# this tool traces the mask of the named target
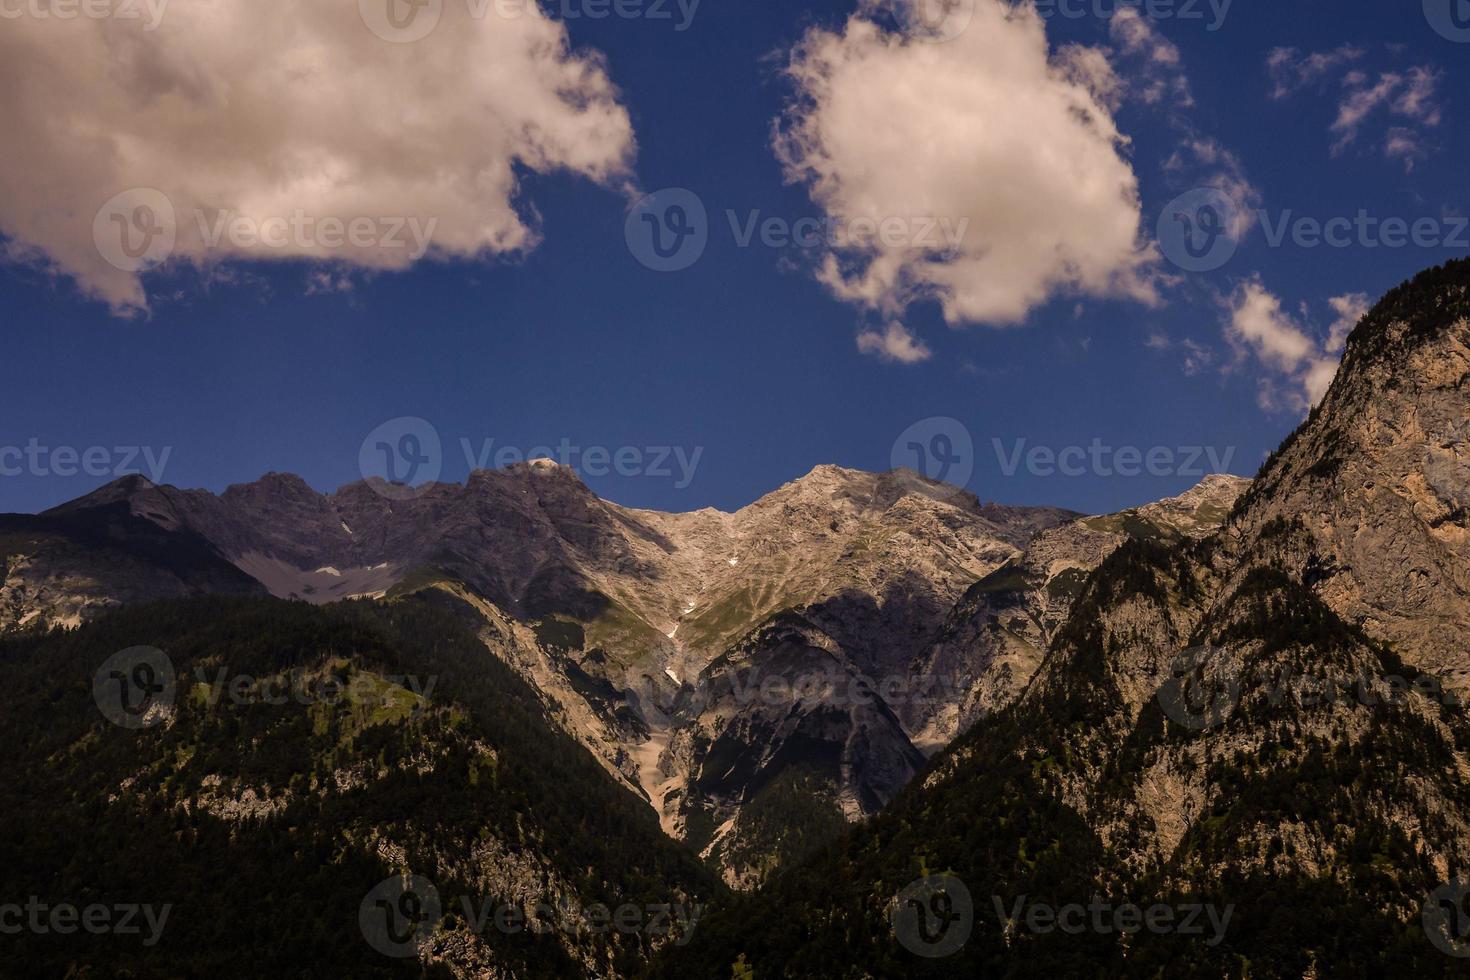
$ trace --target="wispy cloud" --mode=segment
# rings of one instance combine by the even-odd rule
[[[1338,78],[1339,95],[1336,115],[1329,128],[1333,139],[1330,152],[1336,157],[1358,142],[1365,127],[1376,117],[1408,121],[1386,126],[1379,145],[1385,157],[1401,161],[1410,172],[1427,154],[1423,129],[1439,126],[1443,116],[1437,92],[1442,75],[1430,64],[1374,73],[1356,66],[1368,56],[1367,49],[1345,44],[1333,50],[1302,55],[1297,48],[1275,48],[1267,57],[1266,68],[1272,84],[1271,98],[1280,101],[1307,87],[1325,88],[1332,79]]]
[[[866,330],[857,336],[857,346],[861,352],[874,355],[885,361],[903,364],[914,364],[929,360],[932,356],[932,351],[899,322],[889,322],[882,331]]]
[[[1319,402],[1326,393],[1337,373],[1341,345],[1337,338],[1342,322],[1353,315],[1360,301],[1366,305],[1366,298],[1356,294],[1332,298],[1329,302],[1338,316],[1324,350],[1303,323],[1284,310],[1280,299],[1266,288],[1258,275],[1240,284],[1227,301],[1226,339],[1238,350],[1239,358],[1252,357],[1264,373],[1258,378],[1258,402],[1267,411],[1303,411]]]
[[[1336,49],[1302,55],[1298,48],[1279,47],[1272,50],[1267,56],[1267,68],[1273,82],[1272,99],[1283,99],[1300,89],[1322,82],[1338,69],[1363,57],[1366,53],[1365,49],[1348,44],[1344,44]]]

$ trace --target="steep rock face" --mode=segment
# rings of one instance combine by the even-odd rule
[[[140,601],[211,593],[234,594],[265,594],[264,587],[234,566],[207,540],[187,530],[167,528],[133,515],[124,503],[48,515],[0,515],[0,634],[21,630],[42,630],[52,627],[74,627],[108,609]]]
[[[1470,670],[1470,473],[1470,407],[1467,403],[1467,377],[1470,373],[1470,303],[1463,263],[1425,274],[1387,295],[1351,336],[1339,378],[1309,421],[1267,464],[1236,529],[1241,539],[1259,539],[1277,520],[1300,520],[1312,540],[1305,573],[1314,592],[1346,619],[1394,646],[1411,666],[1437,673],[1452,672],[1462,684]]]
[[[1444,420],[1470,418],[1469,261],[1427,273],[1387,296],[1353,333],[1342,369],[1325,402],[1267,465],[1218,532],[1198,540],[1132,539],[1108,555],[1087,580],[1022,696],[965,733],[880,816],[819,859],[771,882],[759,901],[711,924],[690,952],[671,956],[668,975],[722,975],[734,961],[764,972],[949,976],[1012,968],[1035,973],[1087,967],[1112,975],[1260,975],[1451,976],[1459,965],[1424,934],[1445,927],[1436,890],[1470,873],[1470,718],[1453,685],[1463,669],[1466,510],[1459,505],[1464,442],[1430,434]],[[1087,906],[1096,894],[1139,904],[1201,902],[1232,911],[1232,923],[1214,943],[1148,929],[1136,935],[1028,931],[985,907],[1028,895]],[[889,917],[906,886],[939,870],[964,882],[976,913],[966,942],[943,961],[925,961],[890,942]],[[801,938],[778,939],[783,909],[824,887],[826,897]]]
[[[1064,623],[1089,574],[1127,540],[1177,542],[1204,537],[1216,531],[1251,481],[1227,475],[1212,475],[1183,495],[1112,515],[1079,519],[1039,532],[1022,553],[970,588],[952,611],[937,642],[913,663],[909,689],[915,693],[903,702],[901,713],[916,745],[931,753],[945,746],[980,717],[1006,706],[1018,697],[1032,677],[1059,627]]]
[[[878,811],[921,769],[924,757],[912,746],[893,710],[843,645],[816,625],[809,616],[788,611],[772,618],[711,664],[676,706],[671,744],[660,765],[672,779],[656,803],[676,833],[701,850],[735,888],[758,886],[771,871],[831,838],[812,825],[825,822],[830,831]],[[777,803],[783,789],[795,781],[804,788],[801,800]]]

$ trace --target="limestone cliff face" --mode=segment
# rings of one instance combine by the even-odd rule
[[[900,710],[917,746],[929,752],[943,747],[978,719],[1013,702],[1026,687],[1092,571],[1128,540],[1179,542],[1206,537],[1217,530],[1250,480],[1222,474],[1210,476],[1185,494],[1116,514],[1079,519],[1038,532],[1021,554],[973,586],[951,612],[938,641],[912,663],[911,688],[932,693],[907,699]]]
[[[1386,296],[1352,335],[1338,379],[1311,418],[1282,448],[1263,471],[1247,508],[1232,527],[1232,538],[1254,542],[1278,520],[1300,521],[1311,543],[1305,582],[1342,617],[1390,644],[1414,667],[1461,678],[1470,670],[1470,430],[1470,299],[1463,263],[1427,273]]]

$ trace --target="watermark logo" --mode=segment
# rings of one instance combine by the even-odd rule
[[[1184,727],[1198,732],[1222,726],[1234,712],[1241,698],[1241,683],[1235,676],[1207,679],[1205,674],[1222,666],[1224,651],[1207,645],[1184,650],[1171,662],[1169,679],[1158,689],[1157,700],[1167,718]]]
[[[1232,197],[1218,188],[1197,188],[1177,197],[1166,206],[1158,218],[1156,236],[1162,253],[1178,267],[1188,272],[1206,272],[1221,268],[1232,258],[1238,247],[1238,206]]]
[[[170,0],[0,0],[0,20],[18,20],[26,17],[40,20],[53,19],[63,21],[75,20],[79,17],[90,20],[145,21],[142,30],[152,32],[160,26]]]
[[[1212,33],[1222,29],[1234,0],[1034,0],[1038,15],[1046,21],[1056,17],[1073,20],[1088,18],[1111,21],[1125,9],[1133,11],[1146,21],[1206,21],[1205,30]]]
[[[1453,42],[1460,43],[1470,42],[1470,0],[1423,0],[1423,7],[1426,18],[1433,29],[1443,37]]]
[[[647,195],[635,204],[625,220],[625,240],[632,255],[647,268],[660,272],[675,272],[690,268],[703,254],[709,241],[709,222],[706,209],[701,199],[691,191],[683,188],[667,188]]]
[[[225,246],[238,251],[272,250],[290,252],[340,251],[346,249],[361,251],[376,249],[404,252],[410,260],[417,261],[429,251],[438,222],[437,216],[424,219],[415,216],[315,216],[298,207],[289,215],[276,215],[263,218],[240,214],[231,209],[222,209],[210,214],[196,209],[194,216],[201,240],[206,248],[217,249]]]
[[[674,489],[683,490],[692,485],[705,448],[672,445],[620,446],[581,446],[564,437],[555,445],[536,446],[527,451],[512,445],[498,445],[495,438],[483,439],[477,447],[470,439],[461,437],[460,444],[469,470],[502,469],[522,463],[530,463],[543,467],[551,463],[572,470],[580,476],[599,478],[614,475],[627,478],[640,477],[672,480]]]
[[[968,28],[974,16],[976,0],[892,0],[894,16],[904,36],[911,40],[932,43],[943,43],[955,40]]]
[[[58,446],[54,447],[43,445],[33,436],[25,446],[0,446],[0,477],[17,477],[21,476],[70,478],[82,474],[95,477],[144,475],[137,465],[141,461],[150,480],[156,484],[162,482],[165,470],[172,453],[172,447],[164,447],[160,450],[145,446],[93,447]]]
[[[139,646],[123,650],[108,658],[95,674],[93,681],[93,695],[98,708],[107,720],[124,729],[140,730],[152,727],[164,721],[170,716],[175,703],[177,683],[174,667],[170,659],[163,651],[153,647]]]
[[[1212,903],[1154,904],[1145,908],[1130,902],[1116,903],[1096,896],[1086,904],[1072,903],[1056,906],[1045,903],[1027,903],[1027,896],[1020,896],[1007,908],[1003,898],[996,894],[992,900],[997,916],[1005,923],[1007,934],[1013,934],[1020,928],[1035,934],[1047,934],[1058,931],[1072,936],[1092,932],[1102,935],[1117,934],[1130,935],[1145,931],[1155,934],[1203,937],[1210,928],[1204,945],[1216,947],[1225,937],[1236,906],[1229,904],[1222,909]]]
[[[952,955],[963,947],[972,934],[975,918],[973,901],[969,890],[960,879],[947,875],[925,877],[911,883],[898,893],[890,907],[890,922],[894,935],[904,948],[920,957],[938,959]]]
[[[1010,479],[1023,469],[1031,476],[1048,477],[1059,475],[1073,478],[1086,476],[1134,478],[1146,475],[1157,477],[1176,476],[1202,478],[1207,475],[1228,473],[1237,447],[1191,446],[1157,446],[1145,448],[1134,446],[1110,446],[1095,437],[1088,446],[1076,445],[1061,447],[1029,445],[1027,439],[1017,439],[1008,448],[1000,438],[993,438],[992,445],[1001,473]]]
[[[379,38],[392,43],[412,43],[427,37],[438,25],[443,13],[444,0],[359,0],[359,13],[365,25]]]
[[[902,216],[898,215],[842,217],[838,216],[804,216],[793,221],[779,215],[762,217],[760,208],[742,214],[727,208],[724,214],[736,247],[744,249],[757,243],[771,249],[795,248],[811,250],[822,249],[837,251],[910,248],[938,257],[951,258],[958,254],[964,244],[970,223],[968,215],[955,218],[937,215]]]
[[[1436,948],[1446,955],[1457,958],[1470,958],[1470,903],[1466,903],[1470,895],[1470,882],[1457,881],[1441,885],[1428,896],[1422,907],[1422,923],[1426,935]]]
[[[438,681],[437,675],[380,675],[368,673],[354,673],[348,678],[340,678],[332,672],[309,672],[295,667],[268,677],[239,674],[231,675],[227,667],[219,667],[212,675],[205,666],[194,668],[191,698],[203,706],[214,707],[226,702],[238,706],[281,706],[292,704],[303,706],[349,704],[370,707],[408,705],[413,716],[421,714],[429,702]]]
[[[443,918],[443,907],[454,906],[465,930],[482,937],[493,931],[503,935],[531,934],[546,935],[559,931],[574,936],[605,935],[614,932],[624,936],[672,937],[676,946],[687,945],[704,910],[701,904],[672,903],[622,904],[615,908],[599,903],[584,907],[565,897],[553,899],[542,897],[533,902],[498,903],[466,894],[444,902],[433,884],[419,875],[404,875],[388,878],[367,894],[360,907],[359,920],[363,935],[375,950],[387,956],[405,958],[417,955]]]
[[[901,433],[892,445],[890,457],[891,468],[911,470],[942,486],[942,492],[952,495],[968,486],[974,471],[975,453],[972,435],[964,424],[952,417],[931,417],[916,422]]]
[[[131,188],[116,195],[103,204],[94,217],[93,238],[98,251],[105,261],[121,271],[133,274],[145,271],[163,263],[172,255],[177,240],[177,217],[172,201],[156,188]]]
[[[143,936],[142,945],[151,948],[159,942],[172,909],[172,904],[161,905],[124,903],[109,905],[95,903],[80,907],[70,903],[49,903],[36,896],[31,896],[24,905],[17,903],[0,904],[0,935],[15,935],[28,932],[38,935],[73,935],[80,931],[92,935]]]
[[[359,910],[359,923],[363,936],[374,950],[386,956],[399,958],[415,957],[424,943],[429,940],[442,917],[442,909],[438,891],[430,881],[418,875],[395,875],[378,884],[364,897]]]
[[[416,417],[399,417],[386,422],[375,429],[364,439],[359,452],[359,471],[372,489],[383,497],[393,500],[413,499],[427,492],[438,478],[442,470],[443,452],[439,434],[436,428],[426,420]]]

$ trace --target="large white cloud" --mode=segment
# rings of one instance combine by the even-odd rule
[[[937,299],[949,324],[1012,325],[1059,292],[1156,300],[1150,273],[1155,254],[1141,246],[1138,185],[1109,110],[1109,76],[1099,56],[1072,49],[1056,60],[1050,54],[1043,22],[1031,6],[975,0],[973,18],[952,40],[909,38],[881,27],[871,7],[850,18],[840,31],[812,29],[791,53],[788,70],[798,95],[776,127],[775,146],[789,180],[806,184],[815,202],[841,227],[888,222],[908,233],[857,240],[824,255],[818,276],[836,295],[884,317],[885,333],[867,335],[866,350],[891,353],[892,344],[878,345],[879,336],[899,337],[892,326],[913,301]],[[936,242],[924,223],[936,217],[963,234]]]
[[[374,269],[404,268],[422,252],[407,227],[399,230],[400,248],[387,244],[394,219],[415,219],[420,233],[432,230],[431,255],[464,257],[524,251],[537,241],[534,211],[518,200],[518,167],[543,172],[564,169],[610,185],[627,179],[635,146],[630,121],[597,53],[570,50],[565,28],[528,2],[504,17],[505,5],[444,2],[437,28],[416,43],[393,43],[368,28],[373,1],[270,3],[249,0],[174,0],[153,30],[142,20],[23,16],[0,23],[0,129],[5,133],[6,163],[0,170],[0,227],[11,254],[65,274],[121,314],[147,309],[147,296],[137,273],[114,265],[94,241],[94,216],[112,196],[134,188],[156,188],[173,207],[174,259],[203,266],[225,258],[309,258]],[[372,218],[374,233],[347,237],[330,225]],[[287,230],[280,223],[299,215],[312,223]],[[270,233],[270,244],[251,240],[250,227]],[[122,200],[126,223],[138,198]],[[223,214],[247,231],[235,235]]]

